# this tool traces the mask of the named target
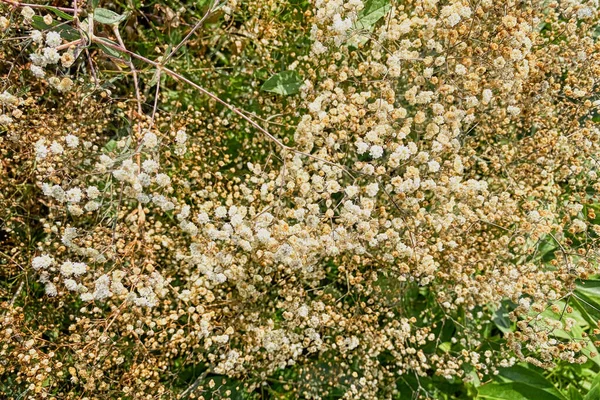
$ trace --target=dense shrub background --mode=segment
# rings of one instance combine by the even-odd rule
[[[433,0],[103,1],[40,1],[32,5],[3,0],[0,9],[0,391],[5,398],[108,399],[176,398],[289,399],[301,398],[584,399],[600,399],[600,323],[598,156],[599,7],[596,1],[441,1]]]

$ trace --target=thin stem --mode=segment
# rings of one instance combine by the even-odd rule
[[[4,0],[0,0],[0,2],[7,4],[9,4],[16,7],[22,7],[41,8],[46,9],[51,6],[35,4],[16,2],[18,1]],[[61,7],[53,7],[53,8],[66,12],[74,13],[77,11],[73,8]]]
[[[193,384],[188,387],[181,395],[180,398],[183,399],[188,398],[198,387],[201,383],[211,371],[211,368],[209,367],[195,380]]]
[[[211,5],[205,14],[200,21],[198,21],[192,29],[176,47],[163,59],[161,64],[166,65],[171,58],[188,40],[195,32],[200,26],[202,26],[205,21],[214,11],[219,4],[219,0],[218,0],[212,5]]]
[[[9,304],[9,305],[11,308],[14,304],[19,295],[22,290],[24,285],[24,281],[22,280],[19,285]]]
[[[245,120],[279,146],[283,149],[299,155],[302,155],[313,159],[339,168],[351,177],[355,177],[344,167],[337,163],[323,159],[314,155],[300,151],[286,145],[279,139],[274,136],[236,107],[221,99],[216,95],[187,78],[155,61],[150,60],[142,56],[128,50],[122,47],[103,40],[99,37],[93,36],[92,41],[114,49],[127,54],[133,57],[143,61],[155,67],[160,71],[164,71],[168,75],[175,79],[186,83],[207,96],[226,107]]]
[[[138,109],[138,113],[142,116],[141,96],[138,83],[138,76],[137,71],[132,61],[130,59],[127,64],[129,65],[133,75],[135,91]],[[115,25],[113,25],[113,30],[117,39],[117,40],[121,47],[126,48],[120,34],[118,27]]]

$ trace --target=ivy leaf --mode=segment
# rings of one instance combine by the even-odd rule
[[[364,3],[364,7],[359,13],[357,19],[355,23],[354,28],[359,29],[364,29],[372,31],[375,25],[380,19],[386,15],[391,8],[390,0],[368,0]]]
[[[94,10],[93,17],[94,21],[98,22],[98,23],[111,25],[120,23],[127,18],[127,14],[118,14],[113,11],[107,9],[101,8],[97,8]]]
[[[299,92],[300,88],[303,84],[301,77],[296,71],[287,70],[272,76],[262,85],[261,90],[278,94],[283,95],[290,95],[295,94]]]

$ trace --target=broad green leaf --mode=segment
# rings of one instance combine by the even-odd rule
[[[570,304],[581,313],[587,322],[591,326],[595,326],[598,320],[600,320],[600,305],[592,299],[580,293],[576,293],[570,300]]]
[[[509,368],[504,368],[500,369],[500,376],[510,381],[526,384],[547,392],[563,400],[567,400],[552,383],[545,378],[545,377],[533,370],[521,365],[515,365]]]
[[[299,74],[295,71],[291,71],[287,70],[272,76],[262,85],[261,90],[278,94],[283,95],[290,95],[298,93],[303,82]]]
[[[579,391],[579,390],[572,385],[570,385],[567,391],[567,395],[569,400],[585,400]]]
[[[593,280],[589,280],[581,281],[577,283],[576,291],[584,294],[590,297],[597,297],[600,301],[600,280]]]
[[[46,24],[41,16],[36,15],[32,17],[32,21],[31,23],[33,27],[39,30],[48,31],[54,31],[60,34],[62,38],[68,41],[74,41],[80,39],[80,35],[78,31],[68,25],[60,24],[54,20],[50,25]]]
[[[508,316],[509,312],[505,303],[503,302],[499,308],[495,312],[492,320],[498,329],[503,333],[508,333],[512,331],[512,323]]]
[[[600,399],[600,373],[594,380],[591,388],[587,395],[585,396],[584,400],[596,400]]]
[[[564,321],[567,318],[571,318],[576,321],[575,325],[568,332],[563,329],[553,329],[547,331],[552,336],[569,341],[576,341],[585,342],[585,346],[580,354],[587,356],[591,360],[598,365],[600,365],[600,356],[592,340],[583,334],[590,326],[587,319],[582,314],[576,302],[571,299],[569,304],[576,308],[570,313],[564,312],[566,303],[562,301],[555,302],[560,311],[556,313],[549,308],[542,313],[541,316],[552,319]],[[539,327],[544,327],[545,323],[541,321]],[[591,354],[595,354],[593,358]]]
[[[390,0],[368,0],[364,3],[364,7],[359,13],[357,19],[354,25],[354,29],[364,29],[372,31],[375,25],[380,19],[386,15],[391,8]]]
[[[476,399],[497,400],[565,400],[565,397],[560,397],[531,385],[520,382],[511,382],[507,383],[490,383],[479,387]]]
[[[127,14],[118,14],[113,11],[107,9],[101,8],[97,8],[94,10],[93,19],[97,22],[103,24],[107,24],[111,25],[113,24],[117,24],[121,22],[127,18]]]

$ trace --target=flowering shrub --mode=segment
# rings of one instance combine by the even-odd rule
[[[525,1],[408,0],[300,0],[167,2],[149,5],[139,2],[55,1],[49,6],[3,0],[0,10],[1,49],[0,180],[0,258],[2,313],[0,321],[0,391],[10,398],[312,398],[379,399],[412,396],[430,398],[517,398],[516,375],[534,376],[550,385],[553,395],[600,390],[590,377],[599,371],[600,297],[597,241],[600,235],[598,92],[600,12],[597,0]],[[542,376],[544,368],[567,372],[576,364],[590,373],[556,388]]]

